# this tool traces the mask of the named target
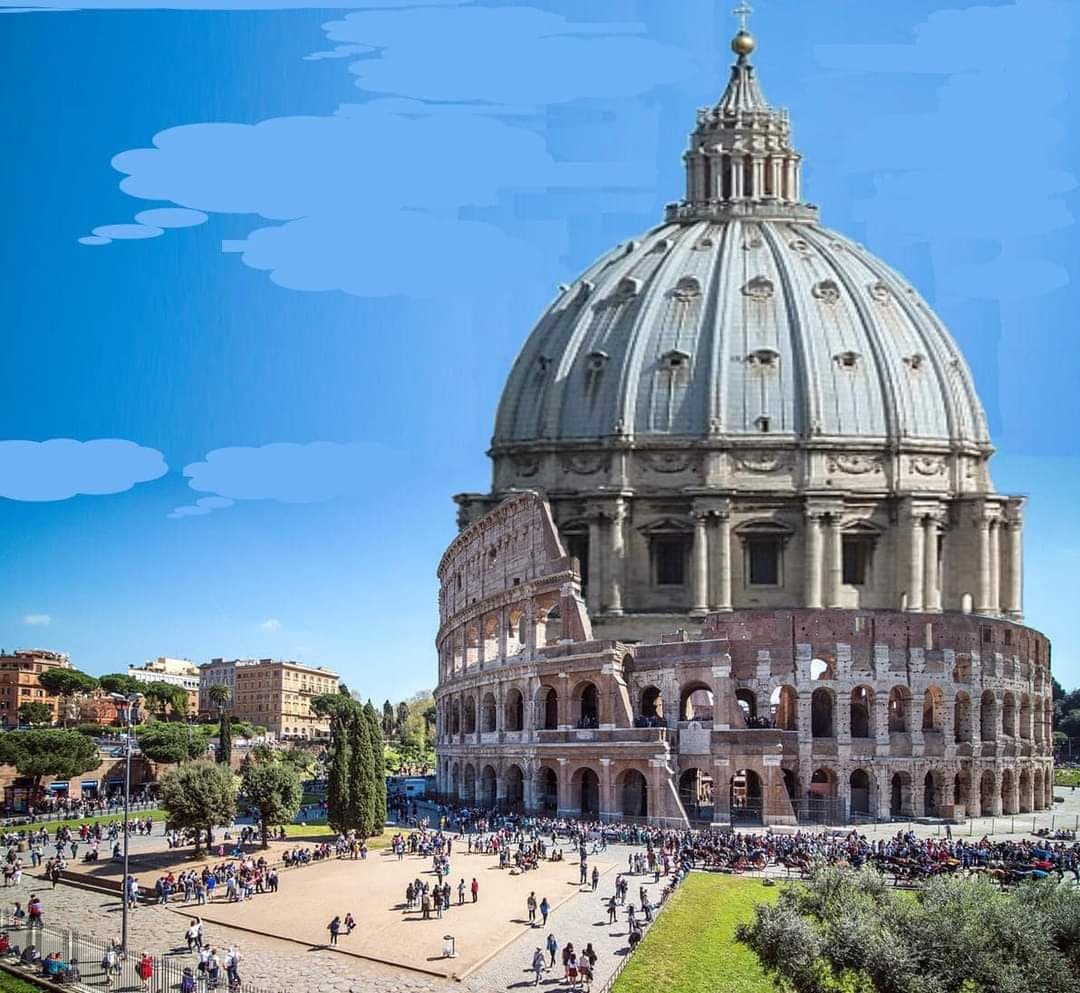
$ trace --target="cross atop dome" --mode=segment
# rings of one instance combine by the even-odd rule
[[[732,49],[738,56],[740,62],[744,62],[756,47],[756,41],[747,28],[747,19],[755,11],[748,3],[743,0],[732,12],[739,20],[739,30],[731,44]]]

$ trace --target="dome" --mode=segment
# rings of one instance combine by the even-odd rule
[[[738,57],[725,92],[716,106],[700,110],[685,157],[687,198],[668,207],[666,223],[606,254],[561,292],[531,332],[511,372],[498,409],[493,444],[496,451],[525,444],[663,438],[722,439],[764,434],[901,447],[907,441],[967,451],[989,451],[986,421],[968,368],[945,326],[907,281],[861,246],[819,224],[817,208],[800,199],[800,155],[792,146],[788,113],[768,106],[748,58],[753,45],[735,46]]]

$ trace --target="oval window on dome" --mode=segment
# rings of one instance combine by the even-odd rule
[[[689,300],[700,296],[702,291],[701,284],[697,277],[691,275],[680,278],[672,291],[672,296],[680,300]]]
[[[812,289],[813,296],[825,303],[829,304],[833,304],[837,303],[840,297],[840,289],[837,283],[832,280],[824,280],[815,284]]]
[[[759,300],[765,300],[772,297],[775,289],[773,282],[763,275],[760,275],[753,278],[742,287],[742,293],[749,298]]]
[[[664,367],[673,374],[681,372],[689,368],[690,356],[687,352],[677,349],[673,349],[662,356],[661,361]]]
[[[878,281],[869,285],[868,290],[870,296],[877,302],[883,304],[889,303],[892,295],[888,286],[883,281]]]
[[[617,295],[621,297],[630,297],[635,296],[640,292],[641,286],[641,280],[633,277],[625,277],[619,283],[617,289]]]
[[[909,368],[913,372],[919,371],[924,367],[926,360],[926,356],[918,353],[903,357],[903,361]]]
[[[703,238],[694,245],[694,250],[702,251],[710,249],[714,247],[714,243],[712,239],[708,237]]]
[[[753,368],[764,370],[772,369],[777,367],[780,359],[780,355],[776,350],[769,348],[761,348],[749,353],[746,357],[746,363]]]
[[[838,366],[846,370],[854,370],[858,367],[860,359],[859,353],[849,350],[838,353],[834,356],[834,360]]]
[[[589,353],[587,357],[587,368],[592,371],[601,371],[607,364],[609,357],[607,353],[601,350],[597,350]]]

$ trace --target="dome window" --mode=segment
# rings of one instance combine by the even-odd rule
[[[802,239],[797,239],[790,242],[790,248],[798,254],[804,257],[808,257],[810,254],[810,247],[809,243]]]
[[[765,300],[771,298],[774,293],[774,284],[765,276],[760,275],[753,278],[743,286],[742,291],[744,295],[756,300]]]
[[[851,351],[843,351],[834,356],[834,361],[842,368],[848,370],[855,370],[858,366],[860,356],[857,352]]]
[[[701,251],[710,249],[714,247],[714,243],[711,238],[705,237],[694,245],[694,250]]]
[[[625,277],[618,283],[617,294],[620,298],[628,298],[636,296],[640,292],[641,286],[641,280],[633,277]]]
[[[918,352],[909,356],[904,357],[903,362],[914,372],[920,371],[924,366],[926,361],[926,357]]]
[[[813,296],[818,299],[827,304],[834,304],[838,302],[840,298],[840,289],[836,282],[832,280],[824,280],[814,285],[812,289]]]
[[[677,299],[683,301],[687,301],[698,297],[702,294],[701,285],[697,277],[693,276],[683,276],[678,282],[672,292],[672,296]]]
[[[658,254],[667,252],[671,247],[672,243],[670,239],[664,238],[657,242],[651,251]]]
[[[872,284],[868,287],[868,291],[872,299],[881,304],[888,304],[892,295],[890,289],[884,282],[879,281]]]
[[[630,240],[626,245],[623,254],[625,255],[629,255],[633,254],[636,250],[639,243],[635,240]]]
[[[771,418],[767,415],[760,415],[753,423],[760,433],[769,433],[771,429]]]
[[[746,357],[747,364],[754,368],[758,368],[764,370],[776,368],[779,363],[780,355],[776,350],[769,348],[762,348],[749,353]]]
[[[602,371],[606,365],[609,359],[609,355],[600,349],[589,353],[587,357],[587,367],[589,371],[594,372]]]
[[[664,367],[673,374],[681,372],[689,367],[690,357],[689,353],[676,349],[665,353],[662,357],[662,362]]]

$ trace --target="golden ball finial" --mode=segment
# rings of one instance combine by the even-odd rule
[[[747,30],[741,29],[732,40],[731,45],[732,51],[741,58],[749,55],[756,49],[756,40]]]

